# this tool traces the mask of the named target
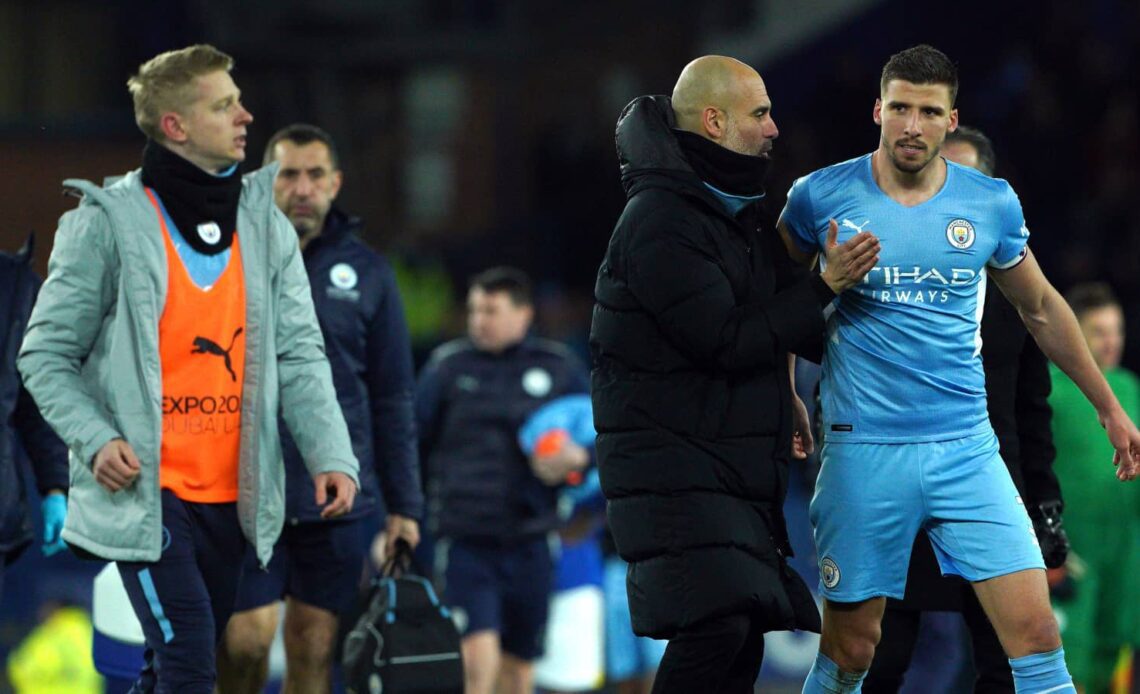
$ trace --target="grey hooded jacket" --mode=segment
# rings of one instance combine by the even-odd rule
[[[159,472],[163,396],[158,331],[167,291],[167,257],[158,217],[135,170],[105,189],[81,180],[66,180],[64,185],[83,194],[81,205],[61,218],[45,282],[29,322],[17,363],[27,387],[45,418],[70,448],[70,490],[64,540],[107,560],[156,561],[161,555],[162,523]],[[243,534],[253,544],[261,564],[268,562],[284,520],[284,472],[277,416],[280,411],[312,474],[340,471],[357,480],[358,465],[334,390],[295,230],[273,202],[272,185],[276,165],[245,176],[237,220],[246,295],[245,368],[242,389],[238,513]],[[126,439],[140,460],[141,473],[130,486],[113,494],[96,482],[91,466],[97,451],[114,438]]]

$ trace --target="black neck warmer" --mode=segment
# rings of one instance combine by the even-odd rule
[[[770,162],[769,158],[742,154],[735,152],[697,134],[675,128],[674,133],[686,158],[698,176],[705,182],[725,193],[740,196],[752,196],[764,194],[764,182]]]
[[[228,176],[214,176],[154,141],[149,139],[144,149],[142,172],[142,184],[155,190],[173,222],[182,236],[196,251],[208,255],[220,253],[231,246],[236,227],[238,204],[242,187],[242,178],[236,167]]]

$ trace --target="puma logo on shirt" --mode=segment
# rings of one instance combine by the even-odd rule
[[[231,380],[236,382],[236,375],[232,368],[232,363],[230,353],[232,350],[237,337],[242,333],[243,329],[239,326],[231,339],[230,348],[224,349],[210,339],[199,336],[193,339],[194,349],[190,351],[193,354],[209,354],[223,357],[225,367],[231,376]]]

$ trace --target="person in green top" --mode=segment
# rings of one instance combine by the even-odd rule
[[[1051,364],[1052,392],[1048,402],[1053,408],[1052,429],[1057,453],[1054,468],[1065,492],[1065,525],[1080,568],[1068,567],[1076,588],[1072,595],[1054,599],[1070,672],[1086,694],[1107,693],[1121,646],[1140,646],[1140,602],[1134,598],[1140,590],[1140,487],[1120,484],[1115,477],[1102,474],[1105,461],[1111,459],[1114,452],[1104,435],[1096,413],[1071,379]],[[1075,313],[1093,357],[1125,411],[1132,419],[1140,415],[1140,378],[1119,365],[1124,345],[1123,311],[1107,284],[1092,283],[1075,286],[1065,297]]]

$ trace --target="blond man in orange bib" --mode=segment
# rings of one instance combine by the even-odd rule
[[[116,562],[147,642],[146,664],[133,691],[213,692],[215,647],[233,608],[246,543],[251,544],[264,567],[283,524],[284,472],[277,423],[281,412],[315,481],[317,502],[326,518],[347,514],[356,495],[358,466],[336,396],[293,227],[273,204],[273,167],[242,177],[236,167],[245,158],[246,130],[252,119],[230,74],[234,60],[211,46],[199,45],[153,57],[128,81],[140,129],[148,136],[142,167],[105,188],[70,179],[64,185],[83,196],[79,208],[62,217],[45,280],[17,364],[43,415],[69,447],[71,490],[63,538],[76,553]]]

